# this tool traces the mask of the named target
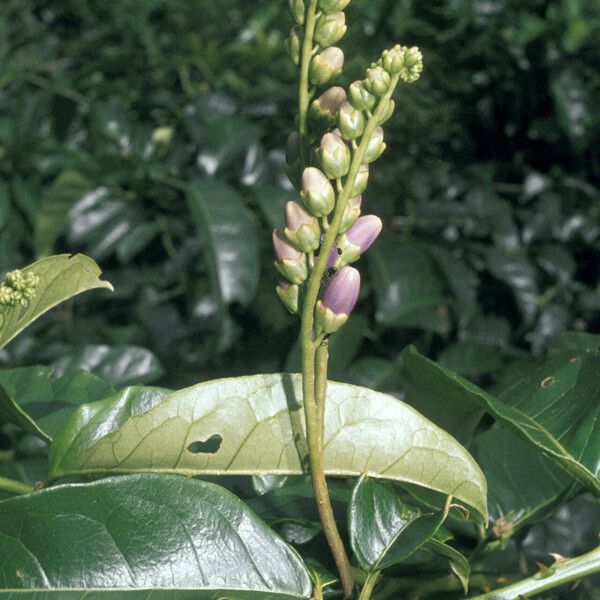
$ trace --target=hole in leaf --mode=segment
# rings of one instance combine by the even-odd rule
[[[203,453],[214,454],[219,450],[223,439],[221,435],[215,434],[204,441],[195,441],[189,444],[187,448],[188,451],[195,454],[199,453]]]
[[[542,380],[541,384],[540,384],[542,388],[546,388],[552,385],[555,381],[555,377],[551,376],[549,376]]]

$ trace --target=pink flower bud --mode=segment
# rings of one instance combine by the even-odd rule
[[[295,232],[303,225],[313,226],[316,222],[316,218],[305,210],[298,202],[290,201],[286,203],[284,211],[286,224],[290,231]]]
[[[346,238],[349,243],[360,248],[361,254],[365,252],[374,242],[381,232],[382,228],[382,222],[380,218],[374,215],[366,215],[358,218],[352,227],[346,232]]]
[[[336,315],[346,314],[350,314],[357,302],[360,289],[360,272],[352,267],[346,266],[338,272],[325,289],[322,300],[322,305],[327,308]]]
[[[273,231],[272,240],[275,254],[278,261],[281,261],[285,259],[294,260],[299,260],[303,254],[291,246],[286,239],[282,229],[277,229]]]

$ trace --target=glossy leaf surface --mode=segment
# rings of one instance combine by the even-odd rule
[[[532,452],[529,444],[507,429],[492,429],[478,436],[475,442],[478,460],[487,476],[488,484],[488,501],[490,516],[493,521],[504,518],[503,529],[505,534],[510,534],[527,523],[538,518],[551,509],[573,481],[563,470],[556,468],[549,458],[538,452]]]
[[[0,420],[18,425],[24,430],[34,434],[49,442],[56,434],[76,406],[111,396],[114,392],[114,388],[91,373],[79,370],[69,370],[58,378],[53,378],[53,371],[50,367],[37,366],[0,370]]]
[[[87,256],[63,254],[44,258],[22,269],[24,273],[31,272],[39,278],[39,282],[36,287],[35,294],[27,307],[17,306],[0,306],[0,348],[4,346],[26,327],[40,316],[58,304],[82,292],[96,288],[104,288],[112,290],[111,284],[100,279],[101,271],[94,261]]]
[[[424,381],[438,379],[445,382],[447,389],[471,404],[477,402],[496,419],[550,457],[576,479],[600,493],[600,482],[597,475],[600,468],[600,428],[598,416],[600,412],[600,360],[597,353],[585,352],[578,356],[563,356],[552,357],[547,364],[505,389],[497,399],[456,374],[436,364],[420,354],[412,347],[404,351],[403,355],[409,370],[420,370]]]
[[[170,394],[159,402],[148,404],[139,388],[123,393],[114,398],[83,406],[75,412],[51,448],[51,476],[97,472],[167,471],[189,475],[198,474],[303,474],[306,460],[300,376],[274,374],[226,379],[204,383]],[[368,475],[380,478],[409,482],[453,495],[486,517],[486,480],[469,453],[450,436],[411,408],[392,397],[360,387],[331,383],[328,388],[325,434],[325,464],[327,474],[341,476]]]
[[[149,588],[156,588],[158,597],[211,599],[224,598],[309,598],[311,588],[309,576],[300,558],[238,499],[225,489],[210,483],[168,475],[140,474],[124,477],[111,478],[89,484],[59,486],[0,503],[0,587],[15,595],[18,590],[37,590],[40,597],[53,596],[46,588],[55,590],[54,597],[69,598],[67,593],[72,588],[73,598],[87,597],[121,597],[121,588],[137,588],[143,590],[133,598],[148,598]]]
[[[379,571],[391,566],[409,557],[431,539],[441,526],[446,516],[443,511],[421,514],[418,510],[403,503],[393,489],[384,484],[369,478],[362,478],[356,483],[349,509],[349,526],[352,549],[362,568],[369,572]]]

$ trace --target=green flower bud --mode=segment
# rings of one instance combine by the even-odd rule
[[[305,14],[305,6],[303,0],[289,0],[289,7],[292,17],[298,25],[302,26],[304,24]]]
[[[349,199],[345,207],[344,212],[338,233],[342,234],[349,230],[359,217],[360,217],[361,213],[362,196],[358,196]]]
[[[377,127],[374,131],[368,143],[363,162],[368,164],[378,159],[386,148],[386,145],[383,140],[384,136],[383,130],[381,127]]]
[[[361,195],[367,187],[369,174],[369,168],[367,164],[363,164],[359,169],[358,173],[355,180],[350,196],[353,197]]]
[[[363,113],[355,108],[348,102],[344,102],[340,108],[338,116],[338,123],[339,129],[344,139],[350,140],[358,138],[363,134],[366,123],[365,117]]]
[[[302,208],[299,203],[291,201],[285,205],[285,218],[287,226],[284,231],[287,241],[296,249],[304,253],[312,252],[319,247],[321,239],[321,230],[317,219]]]
[[[306,256],[292,247],[286,239],[284,233],[280,228],[273,231],[273,245],[276,257],[275,265],[280,274],[292,283],[299,285],[303,283],[308,277],[308,270]]]
[[[383,112],[381,117],[379,120],[379,125],[380,125],[384,123],[390,119],[395,109],[395,104],[394,100],[390,99],[389,99],[384,111]]]
[[[0,286],[0,305],[11,306],[15,306],[20,305],[24,307],[28,306],[30,300],[35,296],[36,288],[39,282],[39,277],[30,272],[24,273],[19,270],[15,270],[6,274],[4,282]]]
[[[313,101],[309,110],[309,119],[312,129],[319,131],[323,131],[329,128],[336,123],[337,117],[340,107],[346,100],[346,91],[341,87],[335,86],[330,88],[317,99]]]
[[[328,14],[343,10],[347,7],[351,0],[319,0],[318,9],[327,14]]]
[[[344,62],[344,56],[343,51],[339,48],[334,46],[327,49],[313,57],[310,66],[309,73],[309,77],[311,84],[321,87],[326,85],[341,74]]]
[[[421,53],[417,47],[412,47],[407,49],[404,58],[404,68],[400,73],[400,77],[406,82],[410,83],[414,82],[419,78],[423,68],[423,58]]]
[[[381,59],[383,68],[391,75],[399,74],[405,66],[404,59],[407,48],[396,44],[392,49],[383,51]]]
[[[286,282],[281,282],[276,288],[276,293],[281,301],[291,314],[297,314],[299,309],[299,286],[294,284],[290,284]]]
[[[377,66],[367,69],[366,76],[364,83],[366,89],[372,94],[379,96],[383,96],[388,90],[391,82],[391,78],[388,72],[384,70],[382,66]]]
[[[327,48],[335,44],[345,35],[347,28],[345,21],[345,15],[342,11],[329,14],[321,14],[316,21],[314,35],[315,42],[323,48]]]
[[[357,110],[364,111],[373,109],[377,101],[377,97],[368,92],[364,85],[364,81],[356,81],[351,84],[349,89],[351,101],[352,104]]]
[[[331,179],[337,179],[346,175],[350,169],[351,157],[350,151],[347,145],[340,136],[335,133],[327,133],[322,138],[318,153],[323,172]]]
[[[287,42],[287,47],[289,55],[292,61],[296,65],[298,65],[300,60],[301,40],[301,29],[297,26],[291,30],[290,35]]]
[[[304,169],[302,176],[302,193],[303,203],[314,216],[319,217],[327,216],[333,209],[335,205],[335,192],[328,178],[319,169],[312,167],[308,167]]]

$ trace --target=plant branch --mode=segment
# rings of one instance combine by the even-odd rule
[[[20,495],[29,493],[35,490],[34,486],[17,481],[2,477],[0,477],[0,489],[11,493]]]
[[[307,158],[306,154],[308,143],[308,113],[310,100],[309,81],[309,71],[313,48],[313,39],[315,27],[318,0],[310,0],[306,10],[300,61],[299,106],[299,120],[298,131],[300,139],[300,163],[303,167],[307,165]]]
[[[370,600],[375,586],[380,575],[382,571],[374,571],[376,572],[369,573],[361,590],[358,600]]]
[[[593,550],[576,558],[558,562],[528,578],[503,588],[471,598],[471,600],[517,600],[523,598],[528,598],[559,586],[600,572],[600,545]]]

